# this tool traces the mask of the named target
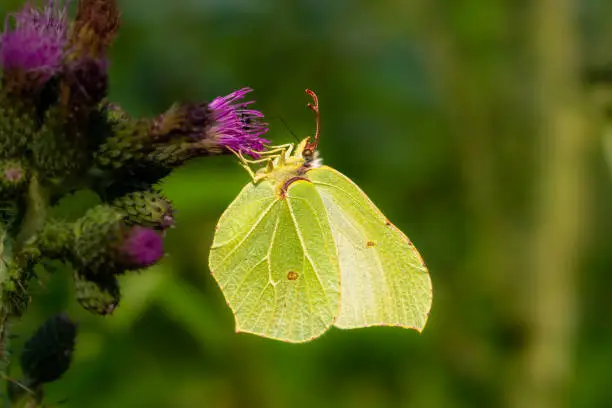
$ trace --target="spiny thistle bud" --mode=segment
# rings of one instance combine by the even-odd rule
[[[130,119],[130,117],[126,111],[118,105],[110,103],[104,103],[103,108],[107,115],[107,121],[111,124],[117,125],[118,124],[128,122]]]
[[[160,193],[155,191],[138,191],[126,195],[113,201],[112,205],[121,211],[126,215],[125,222],[131,224],[135,224],[163,231],[174,225],[173,211],[170,201]]]
[[[53,219],[48,219],[42,229],[38,234],[36,241],[36,246],[42,256],[52,259],[71,260],[71,256],[75,238],[74,235],[74,226],[70,223]]]
[[[128,225],[124,220],[124,214],[118,209],[105,205],[99,205],[88,211],[82,218],[77,221],[76,232],[75,254],[81,270],[93,276],[118,274],[128,270],[135,270],[154,265],[163,255],[163,240],[160,234],[149,228]]]
[[[77,325],[65,314],[59,314],[47,320],[26,342],[20,360],[22,370],[30,385],[35,386],[38,384],[51,382],[60,378],[67,370],[71,364],[77,331]]]
[[[60,70],[65,48],[67,43],[67,31],[68,27],[66,2],[59,0],[51,0],[41,10],[37,9],[29,3],[19,12],[9,15],[13,22],[13,27],[10,27],[8,18],[5,24],[5,29],[0,38],[0,65],[3,71],[3,83],[11,90],[39,90],[41,86]]]
[[[82,307],[94,314],[103,315],[111,314],[119,304],[120,298],[120,290],[119,285],[115,276],[109,276],[95,277],[85,276],[78,272],[74,276],[75,294],[77,300]]]
[[[101,145],[95,156],[96,161],[99,166],[103,168],[117,169],[143,159],[151,148],[152,141],[149,136],[150,132],[150,123],[146,120],[134,120],[136,121],[124,122],[117,125],[113,136],[109,137],[105,143]]]
[[[87,139],[79,130],[71,126],[61,106],[55,106],[48,109],[45,114],[43,125],[33,139],[31,146],[34,163],[44,177],[48,180],[61,180],[71,176],[78,176],[88,164],[89,159],[86,148]]]
[[[25,113],[23,109],[17,109],[14,102],[7,100],[3,98],[0,102],[0,159],[14,157],[19,157],[23,155],[27,143],[32,140],[36,131],[36,125],[32,114]]]
[[[28,176],[27,170],[26,169],[21,161],[15,159],[3,160],[5,161],[0,160],[0,195],[4,198],[15,197],[24,189]]]

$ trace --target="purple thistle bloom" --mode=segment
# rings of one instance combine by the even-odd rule
[[[142,268],[150,266],[156,263],[164,255],[163,244],[163,240],[160,234],[152,229],[139,226],[134,226],[128,233],[120,248],[128,263],[138,268]]]
[[[0,65],[4,71],[21,70],[28,72],[35,72],[41,74],[41,80],[46,81],[58,71],[61,65],[67,41],[68,22],[67,17],[67,1],[57,0],[49,0],[47,5],[41,10],[35,9],[29,1],[20,12],[10,14],[14,22],[14,28],[10,27],[9,18],[5,20],[5,30],[0,36]]]
[[[262,122],[263,114],[259,111],[246,108],[255,101],[244,102],[242,100],[246,94],[253,90],[249,88],[243,88],[226,96],[214,99],[208,106],[212,111],[215,122],[212,128],[212,133],[217,135],[218,142],[223,146],[242,153],[251,155],[253,157],[259,157],[258,153],[264,150],[266,145],[269,141],[260,137],[268,131],[267,123]]]

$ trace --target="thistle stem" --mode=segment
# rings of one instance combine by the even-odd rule
[[[15,240],[14,253],[18,255],[27,243],[43,225],[45,220],[49,201],[47,191],[41,185],[35,172],[31,176],[26,197],[26,212]]]
[[[35,172],[31,175],[25,199],[26,210],[19,229],[15,237],[8,237],[12,244],[9,251],[4,247],[7,231],[0,225],[0,349],[0,372],[5,372],[8,364],[8,359],[6,354],[11,314],[14,309],[9,296],[14,289],[14,283],[22,281],[28,259],[28,255],[23,252],[27,244],[44,224],[48,206],[48,194],[40,183],[38,176]]]

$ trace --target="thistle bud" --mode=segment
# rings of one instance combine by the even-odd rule
[[[126,216],[125,221],[129,224],[134,224],[163,231],[170,227],[174,224],[173,211],[170,201],[157,191],[139,191],[128,194],[113,201],[112,206],[123,212]]]
[[[60,314],[47,320],[26,342],[20,358],[21,367],[29,385],[33,386],[54,381],[60,378],[68,369],[71,363],[77,331],[77,325],[65,314]]]
[[[86,213],[84,217],[77,221],[75,251],[77,261],[81,267],[93,276],[120,274],[127,270],[136,270],[150,266],[157,262],[163,255],[163,240],[160,234],[149,228],[129,225],[124,220],[124,214],[118,209],[105,205],[99,205]]]
[[[0,196],[5,199],[17,196],[25,187],[28,176],[26,169],[20,161],[14,159],[4,160],[5,161],[0,160]]]
[[[0,159],[14,157],[19,157],[23,155],[26,146],[33,138],[36,131],[36,125],[32,114],[28,114],[24,109],[18,109],[7,100],[5,99],[0,101]]]
[[[89,157],[87,149],[87,140],[81,132],[70,124],[65,112],[61,106],[54,106],[45,112],[43,125],[33,139],[31,146],[34,163],[44,177],[48,180],[62,180],[66,178],[80,175],[88,165]]]
[[[42,256],[52,259],[71,260],[73,247],[75,239],[74,228],[73,224],[55,219],[48,219],[45,223],[42,229],[38,234],[36,241],[36,245]]]
[[[111,314],[119,304],[120,298],[120,290],[118,282],[115,276],[107,276],[93,277],[77,272],[74,276],[75,294],[77,300],[81,306],[90,312],[99,315],[104,315]]]
[[[151,124],[146,120],[136,120],[132,121],[119,123],[114,129],[114,134],[107,139],[99,148],[95,156],[96,163],[102,168],[113,169],[118,169],[130,165],[143,159],[153,147],[153,140],[149,137]]]

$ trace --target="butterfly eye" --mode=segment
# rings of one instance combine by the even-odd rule
[[[310,148],[305,148],[302,153],[302,156],[307,160],[313,159],[312,158],[314,153],[312,149]]]

